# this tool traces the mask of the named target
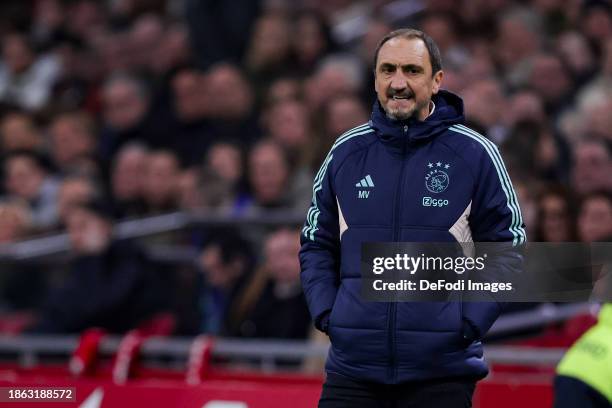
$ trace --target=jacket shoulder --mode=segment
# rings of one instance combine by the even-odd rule
[[[462,124],[455,124],[447,128],[447,129],[441,136],[439,140],[472,166],[477,167],[481,162],[480,158],[499,156],[498,147],[490,140],[476,131]]]
[[[337,163],[343,161],[343,159],[350,155],[351,153],[366,147],[376,140],[375,131],[370,122],[359,125],[345,132],[336,139],[327,156],[333,156],[333,162]]]

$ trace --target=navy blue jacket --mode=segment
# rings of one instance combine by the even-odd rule
[[[377,101],[370,121],[347,132],[337,139],[316,176],[314,182],[312,203],[303,229],[300,256],[302,285],[315,325],[330,335],[331,346],[326,365],[326,370],[361,380],[392,384],[408,381],[457,376],[484,377],[488,371],[483,357],[481,339],[501,312],[497,302],[476,303],[410,302],[401,303],[367,302],[361,297],[360,264],[362,242],[512,242],[516,245],[525,241],[525,233],[517,198],[496,146],[483,136],[464,126],[463,103],[459,97],[447,91],[441,91],[432,98],[436,106],[426,121],[396,121],[388,119]]]

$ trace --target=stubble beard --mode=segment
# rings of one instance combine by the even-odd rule
[[[399,121],[403,121],[408,120],[412,118],[419,119],[418,115],[421,110],[423,106],[419,106],[415,101],[415,105],[411,109],[404,111],[400,109],[391,109],[387,106],[383,107],[385,111],[387,117],[392,120]],[[427,102],[424,106],[429,106],[429,102]]]
[[[407,120],[415,116],[416,111],[417,113],[416,107],[407,111],[395,110],[389,110],[385,109],[386,115],[389,119],[397,121],[400,121]]]

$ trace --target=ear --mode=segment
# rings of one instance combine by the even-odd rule
[[[442,81],[443,79],[444,73],[441,69],[434,75],[433,79],[432,90],[432,94],[437,94],[441,86]]]

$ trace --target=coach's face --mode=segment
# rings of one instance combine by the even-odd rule
[[[409,39],[398,37],[389,40],[380,48],[375,73],[375,87],[379,101],[389,118],[397,120],[404,120],[414,117],[423,121],[429,114],[429,106],[432,95],[438,93],[443,75],[441,70],[432,75],[432,68],[429,53],[423,41],[418,38]]]

